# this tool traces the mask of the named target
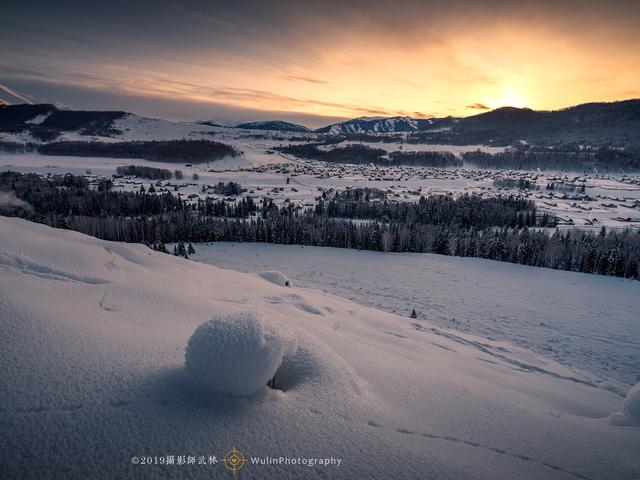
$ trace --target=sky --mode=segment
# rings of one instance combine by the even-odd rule
[[[640,97],[640,2],[612,0],[516,1],[495,0],[401,1],[261,1],[167,0],[56,1],[4,0],[0,20],[0,84],[18,92],[81,109],[119,109],[176,120],[211,120],[234,121],[281,119],[316,127],[349,117],[409,115],[415,117],[467,116],[502,106],[556,109],[592,101],[609,101]]]

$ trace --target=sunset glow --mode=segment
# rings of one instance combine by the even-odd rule
[[[0,81],[21,90],[35,90],[44,97],[59,97],[76,107],[118,107],[120,97],[138,97],[141,112],[176,118],[231,116],[256,119],[277,116],[320,124],[327,118],[344,118],[370,115],[465,116],[501,106],[555,109],[589,101],[610,101],[640,96],[640,34],[637,28],[638,4],[614,2],[605,9],[594,2],[564,2],[562,7],[550,2],[530,2],[515,8],[504,2],[491,2],[481,8],[474,3],[458,2],[444,6],[434,2],[408,2],[404,9],[373,1],[368,8],[338,4],[312,8],[296,2],[219,9],[212,2],[165,2],[160,6],[137,2],[135,7],[77,5],[73,11],[84,20],[73,22],[74,14],[62,18],[54,11],[33,22],[25,10],[16,5],[0,20]],[[102,99],[93,94],[91,104],[70,94],[70,88],[102,93]],[[171,106],[178,101],[195,106],[191,117]],[[136,17],[153,26],[154,32],[135,22]]]

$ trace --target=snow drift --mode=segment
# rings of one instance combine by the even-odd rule
[[[285,355],[292,352],[295,344],[275,323],[269,322],[261,315],[255,312],[248,311],[224,316],[217,316],[200,326],[191,337],[187,347],[185,361],[186,367],[198,381],[215,391],[236,396],[251,395],[266,385],[267,381],[273,378]]]
[[[504,342],[494,342],[367,307],[319,291],[303,288],[285,289],[255,276],[221,269],[153,251],[144,246],[113,243],[20,220],[0,217],[0,426],[4,435],[0,447],[0,478],[222,478],[223,465],[138,465],[131,457],[177,455],[220,458],[235,446],[247,456],[339,457],[343,460],[340,467],[285,465],[246,465],[241,473],[248,478],[365,478],[568,479],[628,479],[637,474],[640,428],[611,426],[607,418],[621,407],[621,396],[587,382],[587,377]],[[216,394],[206,385],[220,365],[206,355],[195,355],[197,342],[212,343],[219,328],[230,342],[240,331],[258,353],[257,340],[270,335],[270,324],[282,328],[273,339],[274,348],[253,358],[267,359],[267,368],[246,362],[253,373],[260,371],[249,391],[273,372],[289,335],[298,342],[294,355],[284,354],[275,374],[283,389],[259,388],[250,398]],[[185,348],[192,336],[195,365],[216,366],[200,376],[185,369]],[[225,324],[239,312],[261,312],[266,325],[251,313],[244,327]],[[223,320],[199,329],[213,311]],[[223,348],[222,362],[230,362],[233,350]],[[299,306],[304,302],[314,306],[323,316]],[[421,313],[427,319],[435,312],[426,308]]]

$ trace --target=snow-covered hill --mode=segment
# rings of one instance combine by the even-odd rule
[[[419,119],[408,117],[361,117],[358,118],[330,125],[317,129],[316,132],[321,133],[327,133],[336,135],[343,134],[343,135],[364,133],[368,134],[385,133],[410,132],[423,129],[436,128],[442,119]]]
[[[242,127],[234,128],[203,122],[178,122],[157,118],[151,118],[121,111],[107,112],[103,111],[62,110],[53,105],[46,104],[30,105],[0,105],[0,142],[35,143],[44,143],[52,141],[88,141],[111,142],[163,140],[212,140],[235,144],[246,143],[241,139],[247,136],[249,128],[259,128],[267,141],[271,135],[282,137],[305,133],[315,135],[304,127],[292,124],[278,128],[271,122],[260,127],[251,127],[249,123]]]
[[[612,426],[609,418],[623,404],[621,396],[587,385],[583,378],[557,364],[505,343],[492,342],[435,327],[427,318],[418,321],[373,309],[318,291],[270,282],[278,276],[233,272],[151,251],[148,247],[105,242],[70,231],[55,230],[18,219],[0,218],[0,352],[1,374],[0,417],[4,439],[0,445],[0,478],[216,478],[224,474],[223,463],[207,464],[210,456],[220,461],[225,452],[235,447],[249,459],[241,473],[250,478],[359,478],[606,479],[632,478],[638,472],[639,427]],[[276,375],[280,390],[263,387],[250,397],[230,397],[208,391],[184,366],[186,344],[197,327],[211,318],[244,312],[259,312],[263,321],[290,337],[297,347],[286,353]],[[341,458],[340,465],[253,465],[250,458],[261,457]],[[252,368],[250,358],[225,358],[227,364]],[[174,456],[174,465],[154,465],[168,456]],[[139,464],[149,456],[152,465]]]
[[[224,132],[226,128],[187,122],[175,122],[161,119],[149,118],[122,111],[87,111],[65,110],[50,104],[21,104],[23,105],[0,106],[0,141],[25,141],[37,143],[70,140],[112,142],[114,141],[149,140],[211,139],[216,133]]]
[[[637,341],[640,337],[640,323],[637,318],[637,299],[640,295],[640,282],[613,277],[532,267],[477,258],[464,258],[430,254],[373,252],[323,247],[217,242],[196,245],[197,253],[190,258],[224,268],[245,271],[281,269],[296,285],[326,290],[365,305],[407,316],[415,308],[418,319],[427,318],[436,325],[497,340],[507,341],[555,360],[564,365],[586,371],[592,384],[621,393],[640,380],[640,359]]]

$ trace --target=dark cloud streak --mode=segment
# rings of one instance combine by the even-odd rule
[[[293,81],[299,81],[311,83],[316,84],[328,84],[329,82],[325,80],[309,77],[297,75],[289,74],[285,75],[283,75],[282,78]]]
[[[491,108],[481,103],[474,103],[466,106],[467,109],[488,110],[492,109]]]

